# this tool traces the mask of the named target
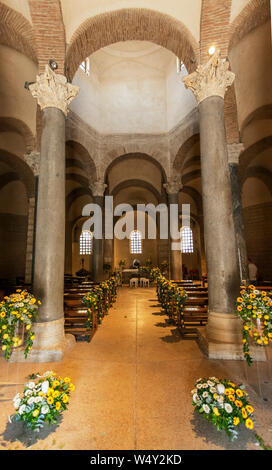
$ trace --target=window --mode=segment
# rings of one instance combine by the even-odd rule
[[[194,249],[193,244],[193,234],[191,228],[187,227],[186,227],[181,230],[182,244],[182,253],[193,253]]]
[[[142,237],[140,231],[135,230],[135,231],[132,232],[130,236],[130,253],[133,254],[141,254],[142,252]]]
[[[80,65],[80,69],[84,71],[85,74],[89,76],[90,72],[90,63],[88,58],[84,60]]]
[[[80,255],[91,255],[92,253],[92,236],[91,232],[87,231],[82,231],[82,232],[80,236]]]

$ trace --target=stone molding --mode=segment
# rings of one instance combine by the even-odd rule
[[[220,55],[220,50],[217,50],[213,56],[209,60],[206,64],[200,65],[197,67],[196,71],[182,79],[186,88],[190,89],[194,94],[198,104],[207,98],[213,96],[219,96],[224,99],[225,94],[227,90],[233,83],[235,78],[235,74],[229,70],[229,63],[226,59],[222,59]]]
[[[168,194],[178,194],[180,190],[181,190],[183,186],[181,180],[182,179],[178,176],[177,176],[167,182],[168,183],[163,184],[163,186]]]
[[[104,184],[104,182],[100,180],[101,181],[96,181],[92,183],[91,184],[90,186],[92,193],[93,196],[98,196],[103,197],[104,195],[105,189],[107,188],[107,184]]]
[[[68,113],[68,107],[71,102],[77,95],[79,91],[79,87],[71,84],[67,82],[67,78],[63,75],[57,74],[46,64],[45,72],[37,76],[35,84],[29,85],[29,89],[33,97],[36,98],[42,110],[48,107],[54,107],[60,109],[66,117]]]
[[[40,153],[36,151],[32,151],[32,152],[24,154],[24,159],[27,164],[32,170],[35,176],[38,176],[40,172]]]
[[[241,154],[244,150],[245,148],[243,143],[233,143],[227,145],[228,153],[228,163],[231,164],[238,164],[239,166],[239,159]]]

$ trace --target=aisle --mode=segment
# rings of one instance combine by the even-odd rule
[[[155,289],[138,289],[120,288],[115,306],[103,322],[90,344],[79,341],[62,362],[47,364],[27,364],[9,364],[9,374],[10,380],[18,375],[22,382],[29,373],[53,370],[64,376],[70,376],[76,387],[71,399],[69,410],[64,413],[62,423],[49,435],[42,433],[38,441],[32,445],[31,449],[102,449],[106,450],[123,449],[236,449],[241,448],[256,449],[255,440],[247,430],[242,433],[242,440],[235,444],[231,443],[208,424],[194,415],[191,403],[191,390],[197,378],[209,375],[228,376],[227,368],[232,371],[232,378],[243,377],[245,366],[243,362],[210,361],[204,358],[194,341],[182,340],[174,327],[166,323],[166,317],[161,313],[156,300]],[[0,398],[1,421],[1,435],[0,449],[9,448],[25,448],[25,438],[21,437],[19,441],[9,442],[13,433],[13,440],[17,437],[11,424],[7,424],[7,416],[12,410],[12,403],[2,402],[3,394]],[[260,406],[258,421],[263,420],[262,427],[267,430],[271,421],[271,407],[268,413]],[[1,381],[7,369],[1,358]]]

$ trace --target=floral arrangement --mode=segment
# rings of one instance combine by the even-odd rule
[[[107,281],[105,281],[98,285],[93,287],[82,300],[82,303],[87,305],[88,318],[86,324],[87,332],[92,328],[92,320],[93,314],[96,314],[98,319],[98,323],[101,324],[103,316],[108,313],[109,308],[111,308],[113,304],[116,300],[117,294],[117,290],[118,276],[113,276]]]
[[[188,296],[185,290],[172,282],[168,280],[162,275],[157,275],[156,279],[157,285],[157,294],[158,300],[166,314],[173,319],[177,314],[178,318],[178,322],[183,329],[184,323],[183,316],[184,306]]]
[[[161,272],[159,267],[155,267],[150,270],[150,277],[151,281],[155,281],[160,275],[161,277]]]
[[[69,402],[69,395],[75,388],[69,377],[61,378],[51,371],[47,371],[41,377],[38,373],[34,377],[38,378],[37,382],[31,381],[25,384],[24,391],[21,397],[19,393],[13,398],[14,407],[17,412],[10,417],[10,421],[13,422],[23,421],[27,427],[35,431],[39,431],[47,421],[50,424],[56,424],[59,417],[63,411],[67,409]]]
[[[192,395],[192,403],[196,411],[215,425],[219,431],[225,430],[225,431],[232,441],[238,438],[239,428],[243,423],[251,431],[254,427],[254,420],[253,415],[254,409],[248,401],[248,395],[244,388],[244,385],[236,385],[231,381],[224,379],[219,379],[215,377],[211,377],[207,379],[203,378],[198,379],[195,384],[195,388],[191,391]]]
[[[37,302],[34,296],[25,290],[18,289],[15,294],[11,294],[10,296],[5,296],[3,300],[0,303],[0,340],[1,346],[5,359],[7,360],[11,357],[13,349],[22,345],[23,341],[25,345],[24,354],[27,358],[27,356],[32,347],[35,336],[32,327],[33,321],[37,316],[38,306],[42,303],[39,301]]]
[[[242,334],[243,340],[243,349],[248,365],[252,365],[252,359],[249,352],[249,344],[250,338],[256,345],[263,346],[267,346],[272,340],[272,302],[271,293],[267,295],[267,292],[256,289],[254,285],[251,285],[247,287],[243,287],[240,293],[240,297],[237,298],[236,306],[237,312],[243,323],[243,330]]]

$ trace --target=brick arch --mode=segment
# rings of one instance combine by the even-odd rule
[[[12,171],[6,173],[12,173],[17,175],[19,180],[22,181],[25,186],[28,198],[33,197],[35,193],[35,176],[30,168],[22,159],[15,155],[7,151],[0,149],[0,161],[4,162]]]
[[[191,181],[198,178],[201,178],[201,170],[199,169],[192,171],[183,175],[182,178],[182,184],[187,184]]]
[[[66,71],[68,77],[71,81],[81,62],[87,57],[97,50],[113,43],[129,40],[143,40],[152,42],[162,46],[171,51],[182,60],[183,60],[189,72],[192,72],[196,67],[199,61],[199,48],[198,44],[191,33],[181,22],[170,16],[156,11],[143,8],[127,8],[106,13],[100,14],[86,20],[74,33],[67,51],[66,60]]]
[[[241,125],[241,134],[243,133],[246,127],[256,120],[272,120],[272,104],[267,104],[263,106],[260,106],[262,107],[256,109],[245,118]]]
[[[108,174],[112,167],[121,162],[121,161],[138,158],[139,160],[143,159],[148,161],[158,167],[161,172],[162,178],[162,180],[165,184],[167,181],[167,175],[165,169],[161,163],[155,158],[151,155],[139,152],[131,152],[133,153],[121,154],[120,156],[120,154],[116,157],[111,159],[108,163],[107,167],[105,168],[104,175],[104,181],[107,183]]]
[[[30,23],[23,15],[4,4],[0,2],[0,43],[7,46],[12,48],[22,53],[28,57],[36,63],[37,63],[37,59],[35,47],[35,43],[34,32],[32,27]]]
[[[83,167],[90,182],[96,181],[97,177],[97,169],[95,163],[90,154],[88,150],[82,144],[75,140],[66,140],[66,159],[71,160],[78,160]]]
[[[249,2],[231,24],[229,34],[229,42],[228,49],[229,51],[250,32],[270,19],[270,0],[250,0]]]
[[[20,134],[23,138],[25,142],[26,150],[26,152],[30,152],[34,150],[36,146],[36,141],[35,137],[29,127],[22,121],[18,119],[11,117],[1,117],[0,115],[0,132],[14,132]]]

